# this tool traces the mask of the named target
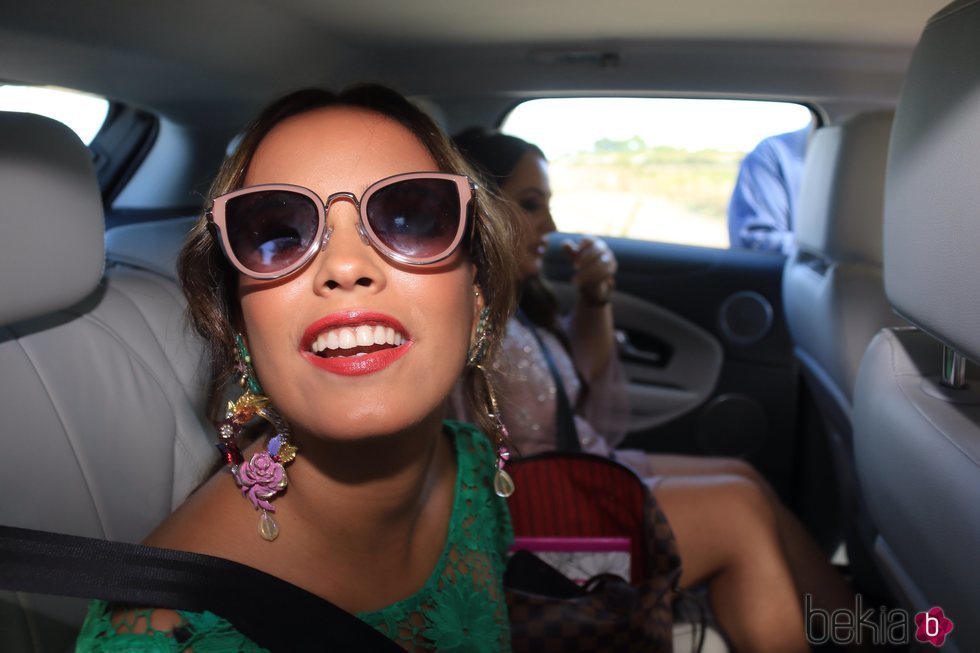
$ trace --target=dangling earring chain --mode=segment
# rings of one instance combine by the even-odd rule
[[[485,306],[480,312],[475,335],[475,342],[471,345],[467,355],[466,367],[476,369],[482,374],[484,387],[489,401],[487,416],[491,419],[494,426],[496,461],[493,485],[495,493],[502,498],[510,497],[515,490],[514,482],[504,468],[510,457],[509,445],[510,441],[506,427],[500,418],[498,402],[487,372],[482,364],[490,347],[494,330],[490,329],[489,307]],[[474,289],[475,296],[480,297],[479,289]]]
[[[297,448],[289,442],[289,427],[263,394],[252,367],[250,355],[241,334],[235,334],[240,383],[245,393],[234,402],[229,402],[224,420],[218,424],[219,438],[217,445],[242,493],[252,504],[254,508],[261,511],[258,527],[261,537],[270,542],[279,536],[279,525],[270,513],[276,510],[269,501],[287,488],[287,478],[284,467],[295,459]],[[267,443],[265,450],[254,453],[249,461],[245,462],[237,442],[237,437],[245,425],[257,415],[273,425],[276,434]]]
[[[485,307],[480,312],[476,329],[476,337],[475,342],[471,345],[467,354],[466,367],[477,367],[483,362],[490,345],[490,330],[488,326],[489,318],[489,308]]]
[[[496,467],[493,484],[495,493],[502,498],[506,498],[512,495],[515,490],[515,485],[511,477],[504,469],[506,464],[510,457],[509,442],[510,444],[509,434],[499,415],[499,406],[487,372],[481,363],[474,366],[481,372],[489,403],[488,417],[493,421],[496,439],[495,445],[496,457]]]

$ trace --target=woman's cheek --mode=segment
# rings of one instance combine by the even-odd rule
[[[274,402],[278,399],[284,402],[288,401],[287,396],[293,389],[287,381],[292,375],[289,371],[290,365],[297,365],[301,359],[298,351],[294,350],[291,339],[287,332],[286,321],[282,316],[291,314],[289,296],[279,288],[246,293],[241,298],[241,306],[244,325],[244,335],[259,382],[265,392]]]

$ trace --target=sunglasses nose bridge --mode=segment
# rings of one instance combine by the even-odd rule
[[[355,224],[357,232],[363,244],[370,245],[370,241],[361,220],[360,211],[360,203],[357,197],[351,192],[339,192],[329,195],[324,205],[324,216],[325,222],[334,201],[348,201],[353,205],[358,214],[358,219]],[[325,246],[329,240],[330,236],[333,231],[333,225],[325,224],[323,241],[321,243],[321,248]]]

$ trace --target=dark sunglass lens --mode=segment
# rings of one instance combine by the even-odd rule
[[[319,210],[312,199],[299,193],[281,190],[268,190],[248,193],[231,199],[226,203],[226,219],[228,235],[232,250],[241,264],[250,270],[261,273],[275,272],[284,269],[301,258],[312,245],[317,231]]]
[[[423,259],[438,256],[447,251],[457,235],[461,211],[459,192],[454,181],[443,179],[411,179],[396,182],[377,191],[370,197],[366,210],[367,218],[371,228],[381,242],[395,252],[410,257]]]

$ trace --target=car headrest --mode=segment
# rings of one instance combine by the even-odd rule
[[[93,292],[100,280],[104,264],[104,218],[100,191],[89,151],[74,133],[62,123],[33,114],[0,112],[0,273],[0,325],[5,325],[66,308]]]
[[[885,170],[893,113],[888,110],[856,115],[838,124],[821,128],[815,132],[808,147],[800,193],[799,209],[796,221],[796,241],[801,250],[821,254],[835,261],[857,261],[880,266],[882,261],[882,228]]]
[[[974,361],[980,361],[980,184],[977,177],[980,161],[980,0],[958,0],[938,13],[927,24],[912,58],[895,116],[886,179],[884,239],[884,266],[886,294],[900,315]]]

